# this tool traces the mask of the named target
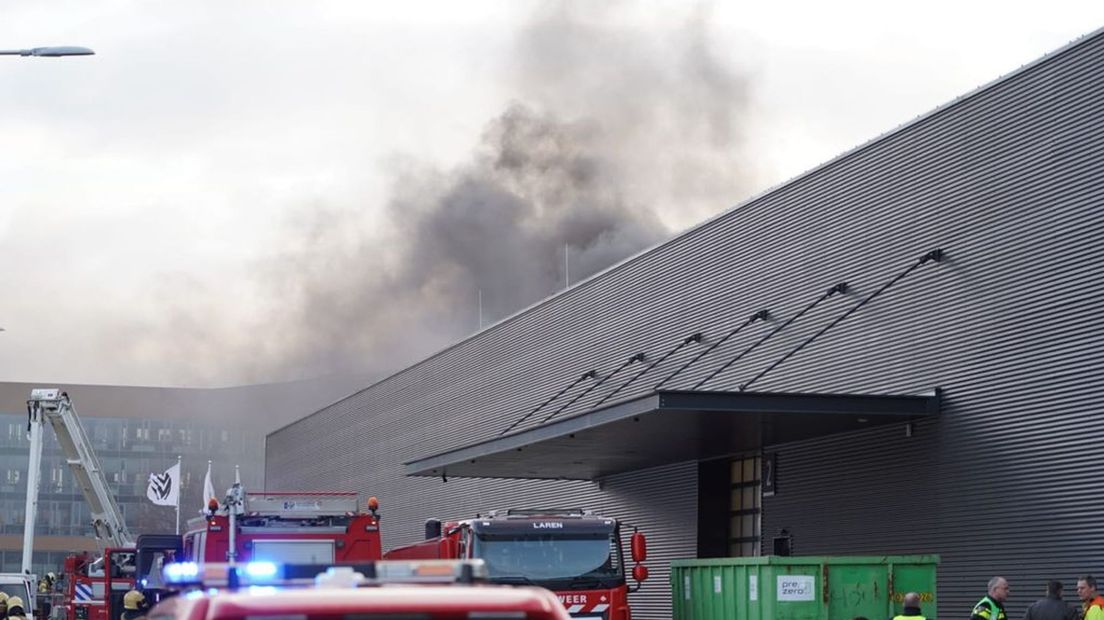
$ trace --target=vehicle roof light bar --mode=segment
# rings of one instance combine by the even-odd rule
[[[201,565],[190,562],[169,564],[163,568],[164,583],[182,587],[221,587],[236,589],[241,587],[315,585],[330,587],[351,587],[398,583],[470,583],[488,578],[484,560],[472,560],[387,560],[353,565],[310,564],[286,564],[263,561],[233,564],[225,563],[205,563]]]

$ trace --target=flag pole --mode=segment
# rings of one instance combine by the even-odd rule
[[[180,532],[180,506],[182,493],[180,491],[183,489],[178,489],[176,505],[176,527],[175,532],[178,536]],[[182,460],[182,456],[178,455],[177,472],[182,472],[180,467]],[[183,477],[182,473],[180,473],[180,481],[182,481]]]

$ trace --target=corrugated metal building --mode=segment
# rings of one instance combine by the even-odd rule
[[[649,534],[652,578],[632,599],[637,618],[669,616],[666,563],[675,558],[770,551],[772,538],[787,529],[797,554],[939,553],[939,615],[966,617],[991,575],[1004,574],[1012,581],[1011,616],[1042,594],[1042,580],[1104,571],[1099,423],[1104,405],[1104,282],[1100,265],[1104,255],[1104,33],[1099,31],[498,324],[404,371],[268,436],[265,476],[269,489],[347,487],[382,498],[386,546],[415,541],[426,517],[466,517],[495,507],[564,505],[595,508],[638,525]]]

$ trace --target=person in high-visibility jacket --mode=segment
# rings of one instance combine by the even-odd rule
[[[973,609],[970,620],[1008,620],[1003,604],[1010,594],[1010,587],[1008,582],[1004,577],[996,576],[989,580],[988,584],[987,595],[978,602]]]
[[[1083,614],[1083,620],[1104,620],[1104,597],[1098,594],[1097,589],[1097,583],[1095,579],[1092,575],[1086,575],[1079,578],[1077,582],[1077,594],[1082,602]]]
[[[894,617],[893,620],[926,620],[921,611],[920,606],[921,600],[919,594],[915,592],[908,592],[903,599],[903,612]]]

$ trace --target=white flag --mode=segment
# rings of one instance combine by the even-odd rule
[[[208,507],[208,503],[212,498],[216,498],[214,486],[212,480],[211,461],[208,462],[208,467],[204,482],[203,498],[203,507],[200,512],[206,512]]]
[[[178,463],[168,469],[162,474],[150,474],[147,496],[153,504],[165,506],[178,506],[180,493],[180,464]]]

